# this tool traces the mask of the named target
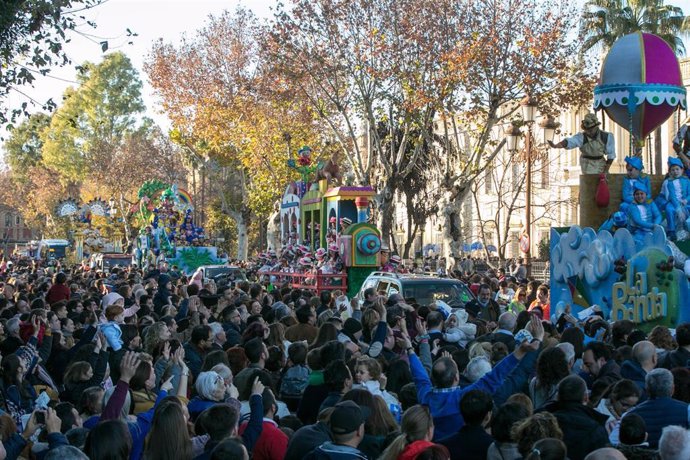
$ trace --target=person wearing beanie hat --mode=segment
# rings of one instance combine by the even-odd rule
[[[679,158],[668,158],[668,178],[664,180],[661,190],[661,194],[666,202],[664,209],[666,213],[667,227],[667,236],[669,240],[675,241],[678,222],[684,222],[688,215],[690,208],[688,201],[690,198],[690,180],[683,173],[683,164]]]
[[[595,174],[608,173],[610,167],[616,157],[614,136],[609,132],[602,131],[599,127],[600,123],[595,113],[588,113],[583,119],[581,125],[582,131],[569,138],[564,139],[557,143],[551,141],[547,141],[551,148],[563,148],[568,150],[577,148],[581,151],[580,162],[582,174]]]
[[[345,343],[350,342],[358,346],[361,337],[363,328],[360,322],[353,318],[349,318],[344,321],[343,327],[338,335],[338,341]]]
[[[626,157],[625,159],[627,175],[623,178],[622,197],[622,201],[619,210],[625,213],[630,205],[635,201],[633,196],[635,184],[641,184],[646,190],[647,196],[651,198],[651,189],[650,180],[648,176],[642,174],[643,164],[641,159],[637,157]]]
[[[660,225],[661,221],[661,215],[656,205],[651,202],[647,202],[647,198],[646,189],[640,183],[634,187],[634,204],[629,207],[628,211],[629,223],[635,240],[638,245],[643,245],[645,235],[650,234],[655,225]]]

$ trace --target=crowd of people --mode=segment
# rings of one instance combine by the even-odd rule
[[[547,286],[510,276],[520,268],[478,274],[453,272],[467,281],[477,298],[455,310],[437,301],[425,306],[396,294],[387,296],[368,288],[361,299],[350,299],[337,289],[317,293],[262,278],[219,285],[212,281],[189,278],[163,264],[145,272],[135,267],[111,269],[107,274],[84,266],[45,266],[34,261],[15,260],[0,267],[0,320],[1,458],[121,460],[132,459],[399,459],[565,460],[632,459],[690,460],[689,409],[690,387],[690,323],[673,330],[658,325],[647,334],[630,321],[607,322],[598,309],[581,319],[568,310],[551,311]],[[249,264],[258,271],[265,261]]]

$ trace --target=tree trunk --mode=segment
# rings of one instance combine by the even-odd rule
[[[382,245],[392,248],[392,238],[394,215],[394,187],[392,181],[389,179],[383,189],[379,194],[377,198],[379,212],[378,217],[381,234]]]
[[[444,200],[443,213],[444,226],[443,237],[443,242],[444,246],[443,251],[447,256],[450,263],[450,258],[454,258],[453,266],[455,267],[461,256],[463,239],[462,222],[462,203],[464,199],[469,191],[469,187],[465,187],[461,189],[456,188],[452,191],[448,192]]]
[[[127,219],[127,215],[126,204],[124,199],[124,195],[120,192],[119,199],[119,203],[120,207],[119,211],[122,217],[124,226],[126,243],[126,248],[130,246],[131,238],[133,236],[131,227]]]
[[[248,234],[250,223],[250,210],[243,204],[241,212],[233,211],[229,211],[228,214],[236,223],[237,227],[237,259],[242,260],[247,260],[248,256]]]

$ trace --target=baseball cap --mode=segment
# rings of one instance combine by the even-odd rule
[[[370,414],[369,408],[357,405],[354,401],[347,400],[336,404],[330,418],[330,427],[333,434],[347,434],[356,431],[366,420]]]

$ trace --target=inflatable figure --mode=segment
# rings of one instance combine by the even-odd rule
[[[637,157],[626,157],[625,159],[627,175],[623,178],[622,197],[622,202],[619,209],[624,213],[626,213],[628,208],[634,201],[634,197],[633,197],[635,184],[638,184],[645,188],[647,196],[651,198],[651,187],[649,177],[641,173],[642,169],[644,169],[643,164],[641,159]]]
[[[676,158],[668,158],[668,164],[669,168],[668,177],[662,184],[662,194],[666,201],[665,207],[667,223],[667,235],[670,241],[676,241],[677,222],[684,222],[688,214],[688,201],[690,198],[690,179],[683,175],[683,165],[680,159]]]
[[[647,192],[645,188],[642,184],[636,184],[634,190],[634,203],[628,208],[628,216],[630,221],[630,225],[635,243],[641,245],[644,241],[645,235],[652,233],[654,226],[661,224],[661,215],[657,207],[654,203],[647,202]]]

